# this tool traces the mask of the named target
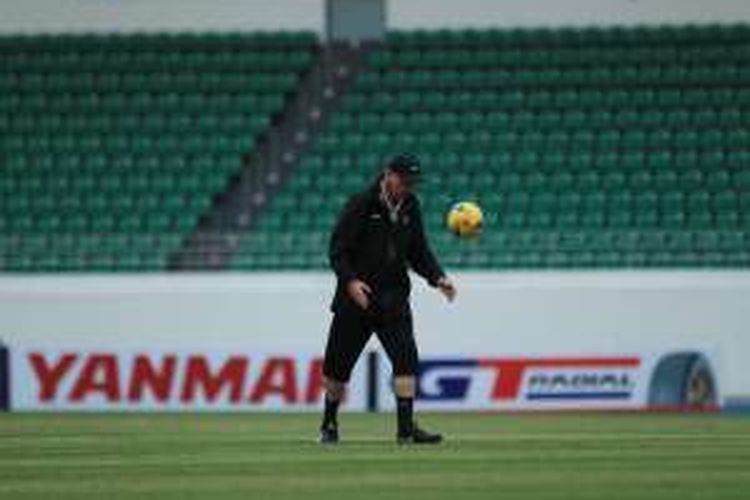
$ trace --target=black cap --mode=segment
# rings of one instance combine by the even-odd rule
[[[391,159],[387,168],[391,171],[403,176],[414,178],[421,175],[421,164],[419,158],[415,155],[411,153],[401,153]]]

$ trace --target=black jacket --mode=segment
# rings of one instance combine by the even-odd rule
[[[330,241],[329,254],[330,264],[337,277],[337,287],[332,306],[333,311],[345,301],[351,301],[346,291],[346,284],[353,279],[361,279],[372,288],[374,309],[386,309],[407,303],[411,286],[407,271],[409,267],[426,279],[431,286],[435,286],[444,273],[429,246],[424,231],[419,200],[410,192],[404,200],[395,222],[391,221],[389,211],[380,197],[380,184],[379,180],[368,189],[351,197],[346,204],[335,225]]]

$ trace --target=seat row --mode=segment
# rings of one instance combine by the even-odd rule
[[[368,59],[368,63],[373,67],[383,71],[396,66],[401,69],[410,69],[464,67],[483,67],[506,68],[593,67],[615,65],[664,65],[689,64],[722,61],[737,63],[747,62],[750,57],[747,48],[747,42],[739,44],[721,44],[714,42],[705,46],[686,46],[682,47],[666,45],[657,47],[607,48],[588,46],[575,48],[565,47],[549,47],[544,50],[530,48],[511,48],[496,46],[473,48],[446,46],[436,48],[432,47],[421,49],[395,47],[373,52]]]
[[[54,119],[58,117],[69,117],[71,113],[79,114],[86,119],[100,116],[107,117],[113,115],[170,115],[195,114],[200,112],[213,113],[230,113],[277,112],[283,107],[284,97],[276,87],[267,92],[249,92],[245,90],[238,92],[210,91],[203,92],[183,91],[179,92],[168,89],[162,89],[157,92],[145,92],[140,90],[134,93],[112,92],[99,93],[93,92],[77,94],[40,91],[36,94],[12,94],[0,95],[0,110],[10,114],[31,115],[39,119],[50,116]]]
[[[605,26],[529,28],[409,30],[391,31],[386,36],[387,46],[398,49],[412,47],[435,49],[442,47],[460,47],[475,48],[483,46],[510,48],[517,47],[540,48],[547,50],[560,47],[600,47],[608,49],[629,48],[635,47],[696,46],[719,43],[723,44],[744,43],[750,41],[750,27],[748,23],[739,22],[735,24],[713,24],[657,25],[653,23],[633,26]]]

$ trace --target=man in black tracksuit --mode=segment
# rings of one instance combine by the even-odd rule
[[[338,219],[331,238],[329,254],[331,265],[337,277],[337,287],[331,308],[334,315],[331,323],[323,368],[326,385],[325,411],[321,428],[321,443],[334,443],[338,441],[337,410],[354,365],[374,330],[392,363],[398,414],[398,442],[403,443],[435,443],[441,441],[441,435],[429,433],[416,426],[413,419],[413,401],[416,390],[415,374],[418,367],[418,354],[413,334],[412,316],[409,304],[410,282],[407,270],[411,268],[444,294],[449,301],[455,297],[455,288],[439,265],[426,240],[419,201],[411,190],[421,172],[419,160],[412,154],[400,154],[390,161],[384,171],[370,188],[350,198]]]

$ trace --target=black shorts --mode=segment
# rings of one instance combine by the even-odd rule
[[[324,359],[323,372],[326,377],[341,382],[348,382],[354,365],[374,331],[391,362],[394,376],[407,376],[415,374],[418,364],[418,354],[413,332],[413,325],[411,312],[408,302],[387,314],[364,311],[349,300],[345,300],[336,308],[331,324]]]

